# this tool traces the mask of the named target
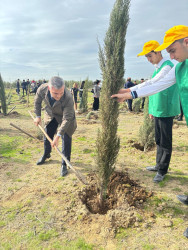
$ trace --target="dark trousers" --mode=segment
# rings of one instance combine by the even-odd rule
[[[71,153],[72,137],[68,136],[69,135],[65,133],[62,137],[62,152],[66,158],[70,161]],[[46,132],[52,140],[57,130],[58,124],[58,123],[55,118],[46,126],[45,130]],[[44,138],[44,154],[46,155],[50,153],[51,151],[51,145],[47,138],[45,136]],[[65,161],[62,158],[62,164],[66,165]]]
[[[23,97],[24,95],[24,89],[25,91],[27,96],[27,88],[23,88]]]
[[[127,102],[129,110],[132,111],[132,99],[128,99]]]
[[[144,96],[142,99],[142,110],[144,108],[145,98]]]
[[[156,166],[159,167],[159,168],[158,172],[163,175],[167,173],[170,162],[172,151],[172,134],[173,118],[175,117],[171,117],[159,118],[155,117],[155,140],[157,145],[156,162]]]
[[[93,110],[98,110],[99,108],[99,98],[94,97],[93,108]]]
[[[180,109],[181,113],[180,114],[180,118],[182,119],[184,114],[183,111],[182,106],[180,101]]]

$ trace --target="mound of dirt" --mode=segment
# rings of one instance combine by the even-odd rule
[[[128,142],[131,146],[132,147],[138,150],[143,151],[144,151],[144,146],[142,145],[140,144],[142,143],[136,142],[133,140],[128,140]],[[155,148],[155,143],[153,146],[148,146],[147,151],[149,151],[153,150],[154,146]]]
[[[92,213],[106,214],[110,210],[115,209],[122,206],[130,207],[135,206],[133,207],[138,207],[142,206],[145,200],[153,194],[149,193],[143,188],[135,181],[129,178],[128,173],[118,172],[114,172],[110,180],[108,187],[107,193],[107,197],[102,206],[100,205],[99,196],[99,188],[97,187],[97,183],[96,179],[94,175],[89,175],[89,180],[90,186],[83,189],[79,194],[79,196],[83,204],[85,204],[89,211]]]
[[[132,147],[136,148],[137,150],[144,151],[144,146],[143,146],[139,143],[135,143],[131,145],[133,146]]]
[[[94,111],[91,111],[87,114],[86,119],[90,120],[89,119],[97,120],[99,117],[98,112]]]
[[[12,111],[8,116],[12,117],[12,118],[20,116],[20,114],[16,111]]]
[[[108,222],[111,228],[117,229],[122,227],[127,228],[131,226],[131,225],[135,226],[138,222],[138,213],[142,213],[143,205],[147,198],[152,196],[153,192],[148,192],[135,181],[130,179],[127,172],[114,172],[110,180],[108,187],[107,193],[107,197],[102,206],[101,205],[99,199],[99,189],[97,186],[96,176],[94,174],[89,176],[89,183],[91,183],[89,187],[85,187],[82,191],[79,192],[79,197],[87,210],[92,214],[100,214],[105,216],[102,222]]]
[[[95,120],[91,120],[85,119],[83,122],[83,124],[96,124],[98,122]]]

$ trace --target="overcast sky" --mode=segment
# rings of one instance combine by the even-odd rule
[[[66,80],[83,80],[88,76],[90,80],[101,79],[101,73],[98,60],[98,51],[97,36],[102,45],[109,23],[109,19],[115,0],[34,0],[30,1],[26,0],[0,0],[0,70],[3,80],[8,81],[13,81],[18,78],[22,80],[27,78],[32,79],[46,79],[58,74]],[[134,79],[149,78],[153,71],[153,66],[148,63],[145,57],[137,57],[136,55],[142,51],[143,44],[150,40],[156,40],[160,43],[162,43],[165,31],[174,26],[179,24],[188,25],[188,0],[132,0],[130,10],[130,21],[126,37],[125,60],[125,78],[130,77]],[[164,56],[168,56],[166,52]]]

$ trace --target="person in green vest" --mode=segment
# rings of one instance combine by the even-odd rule
[[[156,171],[157,173],[153,180],[155,182],[161,182],[164,178],[168,170],[170,162],[172,151],[172,134],[173,118],[180,113],[179,97],[178,93],[177,84],[161,92],[149,97],[149,108],[148,112],[151,119],[154,119],[155,123],[155,139],[157,147],[156,158],[156,165],[145,168],[150,171]],[[155,40],[151,40],[144,44],[142,52],[137,55],[140,56],[146,55],[145,56],[149,62],[155,65],[155,70],[151,78],[159,79],[169,72],[173,67],[173,63],[169,60],[165,60],[162,56],[161,52],[153,51],[161,45]],[[139,84],[138,86],[132,87],[132,92],[141,87],[139,86]]]
[[[155,94],[171,86],[176,83],[177,83],[178,88],[180,96],[182,107],[186,121],[188,126],[188,66],[188,26],[182,25],[177,25],[166,31],[164,38],[163,44],[158,47],[155,51],[161,51],[165,49],[170,55],[171,59],[176,59],[179,63],[169,71],[170,72],[156,82],[151,80],[142,84],[146,85],[140,90],[136,91],[130,89],[125,91],[124,89],[120,90],[118,93],[111,96],[113,98],[117,98],[117,102],[123,102],[127,99],[133,99],[139,97],[144,97]],[[177,198],[182,202],[188,201],[188,196],[184,195],[179,195]],[[184,231],[184,236],[188,238],[188,228]]]
[[[188,125],[188,101],[187,103],[188,97],[188,26],[182,25],[177,25],[168,30],[165,35],[164,39],[164,43],[154,50],[156,52],[161,51],[165,49],[170,55],[171,59],[174,59],[179,62],[178,64],[171,69],[168,73],[163,75],[160,79],[154,78],[150,79],[139,85],[139,89],[135,90],[133,88],[127,89],[122,89],[116,94],[114,94],[110,97],[117,98],[117,102],[123,102],[128,99],[134,99],[140,97],[144,97],[152,95],[162,91],[172,86],[177,82],[182,107],[187,125]]]
[[[187,125],[188,125],[188,26],[179,25],[174,27],[173,27],[167,31],[164,40],[163,44],[156,49],[156,51],[161,51],[165,49],[170,55],[171,59],[176,59],[179,63],[176,65],[175,70],[175,75],[172,71],[171,74],[167,76],[168,82],[168,83],[172,85],[176,79],[176,81],[178,86],[180,97],[180,99],[183,111],[185,113],[185,117]],[[182,202],[183,204],[188,205],[188,195],[177,195],[178,200]],[[187,239],[188,237],[188,229],[187,227],[185,231],[183,234]]]

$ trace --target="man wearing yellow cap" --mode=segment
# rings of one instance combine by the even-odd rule
[[[155,120],[155,140],[157,145],[156,160],[156,166],[147,167],[146,169],[150,171],[158,171],[154,178],[154,182],[159,182],[163,180],[165,175],[167,172],[169,167],[172,151],[172,132],[173,118],[180,113],[179,97],[177,87],[177,84],[161,92],[149,97],[149,112],[150,118]],[[156,81],[160,79],[169,72],[174,65],[170,60],[163,59],[161,52],[153,51],[161,45],[155,40],[151,40],[144,44],[143,50],[138,56],[145,55],[149,62],[155,65],[155,70],[152,77]],[[139,88],[145,86],[145,84],[141,84],[134,87],[130,88],[133,93]]]

